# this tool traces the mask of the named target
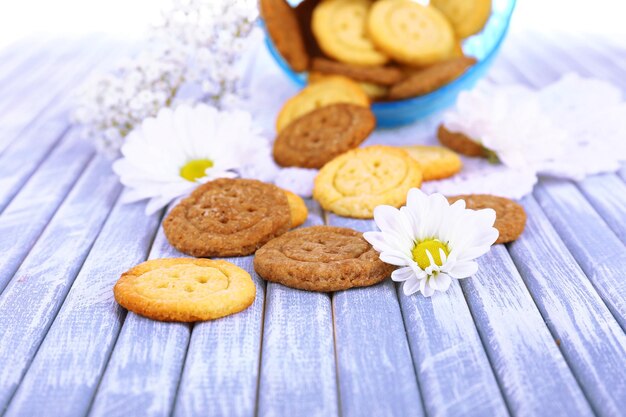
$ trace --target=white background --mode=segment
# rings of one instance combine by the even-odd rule
[[[0,5],[0,47],[22,37],[35,35],[46,36],[77,36],[94,32],[102,32],[118,38],[139,39],[144,36],[150,24],[156,22],[163,7],[169,4],[169,0],[1,0]],[[573,32],[578,33],[601,33],[626,39],[626,0],[518,0],[512,30],[529,29]]]

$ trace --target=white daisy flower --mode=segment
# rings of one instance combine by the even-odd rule
[[[379,252],[381,261],[400,267],[391,276],[394,281],[403,282],[403,291],[407,296],[419,291],[426,297],[430,297],[436,291],[445,291],[449,288],[452,278],[461,279],[473,275],[478,269],[478,265],[474,260],[489,251],[499,234],[493,226],[496,216],[495,211],[491,209],[473,210],[465,208],[465,201],[460,200],[451,205],[442,194],[427,195],[415,187],[408,192],[407,205],[399,209],[389,206],[379,206],[375,208],[374,219],[381,232],[366,232],[363,237]]]
[[[130,189],[124,196],[124,202],[132,202],[146,199],[150,200],[146,208],[147,215],[153,213],[177,198],[189,193],[200,184],[221,177],[231,178],[239,176],[270,180],[275,168],[271,155],[270,144],[254,127],[249,113],[242,111],[221,111],[203,104],[194,107],[182,105],[173,110],[169,108],[162,108],[156,117],[145,119],[142,124],[128,134],[121,149],[123,157],[114,163],[113,169],[120,178],[121,183]]]

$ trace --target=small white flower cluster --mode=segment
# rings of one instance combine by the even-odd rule
[[[89,82],[81,93],[73,118],[76,123],[82,125],[84,136],[96,142],[100,150],[111,156],[117,155],[126,135],[146,118],[155,116],[162,107],[175,107],[181,103],[204,102],[220,108],[230,108],[244,93],[240,81],[240,59],[246,46],[246,42],[254,27],[258,12],[255,0],[174,0],[172,8],[163,15],[163,21],[155,27],[148,46],[138,57],[123,63],[111,73]]]

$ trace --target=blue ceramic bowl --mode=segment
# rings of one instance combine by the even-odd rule
[[[423,96],[397,101],[373,103],[372,109],[376,116],[378,127],[393,127],[408,124],[449,106],[454,103],[459,92],[469,89],[484,75],[496,56],[506,35],[516,0],[492,0],[492,13],[487,23],[481,32],[466,39],[463,43],[463,49],[466,55],[475,57],[478,62],[457,79],[433,92]],[[270,37],[266,32],[266,44],[273,58],[292,81],[301,86],[307,85],[307,73],[297,73],[292,70],[276,49]],[[297,1],[290,1],[290,3],[300,3]]]

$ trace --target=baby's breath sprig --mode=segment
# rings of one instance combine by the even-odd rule
[[[148,117],[154,117],[163,107],[175,107],[181,103],[205,102],[218,108],[229,108],[245,95],[240,76],[241,70],[240,61],[258,15],[256,0],[174,0],[170,9],[163,13],[161,22],[154,27],[147,47],[137,57],[123,62],[112,72],[92,80],[86,84],[79,97],[79,102],[73,115],[74,121],[82,127],[84,137],[95,141],[101,151],[111,156],[117,155],[126,135]]]

